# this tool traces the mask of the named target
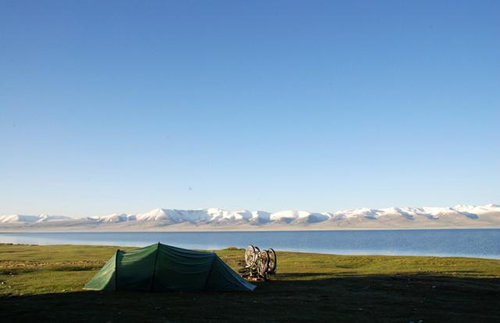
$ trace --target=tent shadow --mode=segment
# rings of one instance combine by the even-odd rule
[[[463,278],[444,276],[422,275],[385,275],[353,276],[342,274],[335,278],[321,279],[321,274],[286,274],[286,280],[278,280],[260,283],[254,292],[175,292],[161,293],[127,292],[82,292],[0,297],[0,311],[3,322],[135,322],[207,322],[216,321],[239,322],[266,321],[281,322],[324,321],[349,322],[405,322],[422,320],[426,322],[448,321],[461,322],[500,322],[500,278]]]

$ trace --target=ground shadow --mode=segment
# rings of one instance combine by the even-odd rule
[[[99,292],[84,292],[4,297],[0,298],[1,321],[8,322],[203,322],[249,322],[253,321],[294,322],[312,321],[327,322],[433,322],[451,321],[456,322],[500,322],[500,278],[457,278],[446,276],[406,275],[341,276],[337,278],[305,280],[306,276],[299,274],[287,274],[288,280],[257,283],[258,287],[253,293],[237,292],[228,293],[176,292],[167,293]]]

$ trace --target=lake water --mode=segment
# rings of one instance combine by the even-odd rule
[[[335,254],[366,255],[416,255],[476,257],[500,259],[500,229],[463,229],[459,230],[422,230],[328,231],[264,232],[116,232],[26,233],[0,233],[0,243],[38,244],[42,245],[53,244],[81,244],[127,246],[144,246],[159,242],[184,248],[214,250],[226,248],[232,246],[243,248],[250,244],[256,245],[262,248],[273,248],[277,250],[300,251]]]

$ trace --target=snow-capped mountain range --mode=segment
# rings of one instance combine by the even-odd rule
[[[343,210],[332,213],[328,212],[318,213],[290,210],[273,213],[262,211],[229,211],[217,208],[190,210],[164,209],[155,209],[145,213],[137,214],[112,214],[94,217],[76,218],[58,215],[6,215],[0,216],[0,229],[58,229],[85,230],[89,229],[124,230],[204,230],[221,229],[248,230],[263,229],[278,230],[354,228],[403,228],[450,227],[456,228],[465,227],[500,227],[500,205],[489,204],[481,206],[458,205],[454,207],[407,207],[399,208],[395,207],[378,209],[364,208]]]

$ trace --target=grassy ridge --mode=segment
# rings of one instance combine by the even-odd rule
[[[369,256],[344,256],[283,252],[278,253],[279,271],[271,282],[257,284],[258,288],[252,293],[95,293],[82,291],[82,287],[101,267],[115,251],[117,247],[91,246],[36,246],[0,245],[0,312],[9,321],[66,321],[83,322],[92,320],[99,322],[130,321],[174,322],[197,321],[327,321],[395,321],[406,322],[453,321],[500,322],[500,260],[460,258]],[[231,267],[236,268],[243,255],[243,250],[222,250],[217,252]],[[55,307],[56,311],[46,310]]]

